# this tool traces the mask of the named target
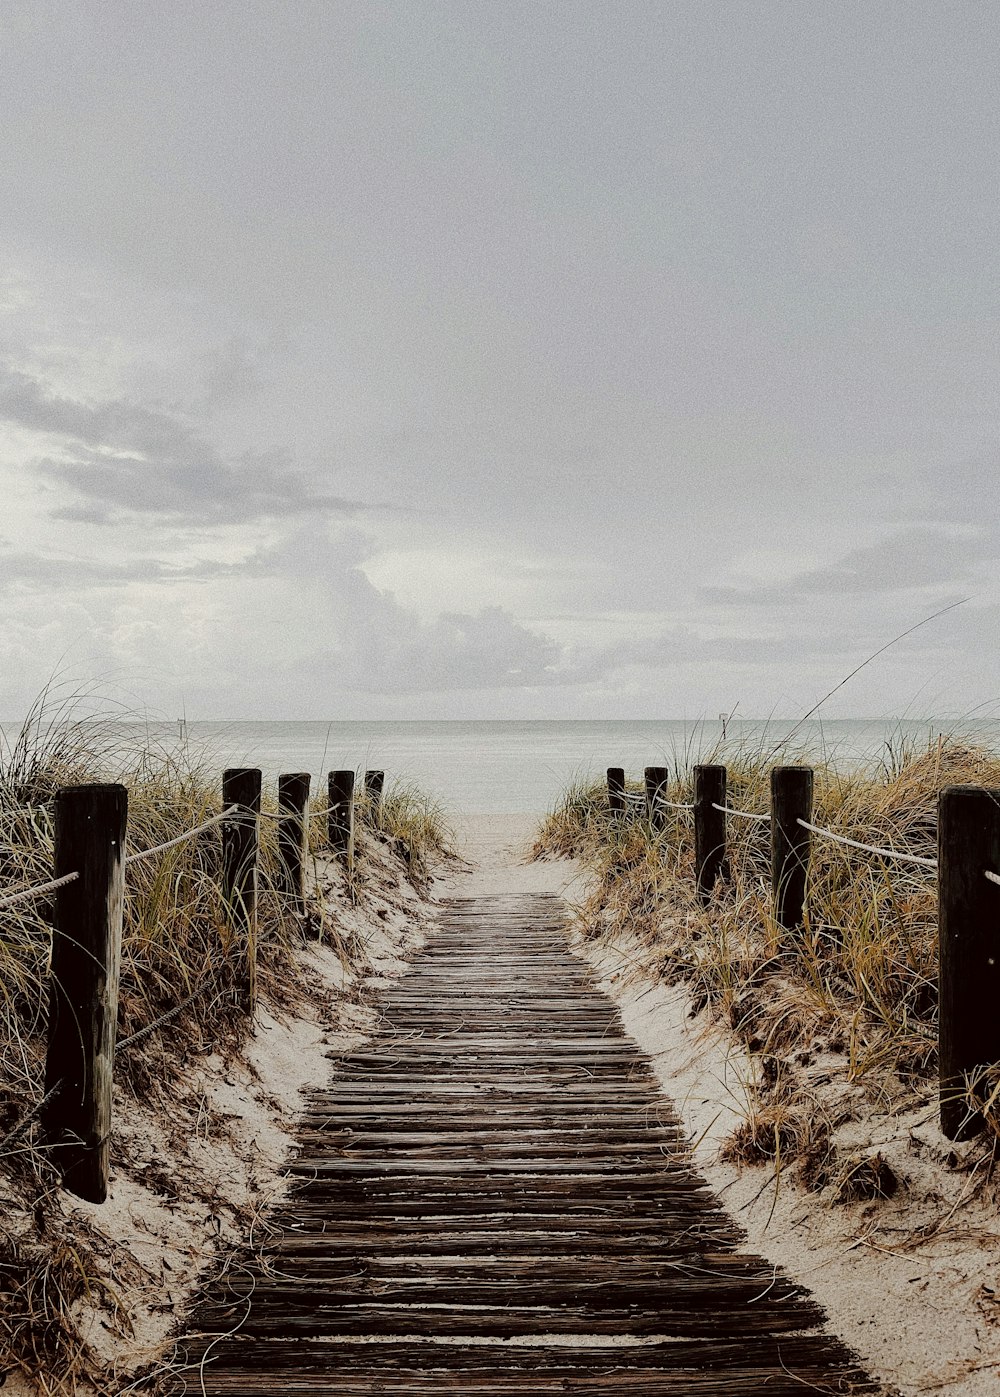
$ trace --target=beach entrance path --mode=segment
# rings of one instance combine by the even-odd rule
[[[822,1313],[806,1293],[759,1258],[741,1251],[738,1231],[693,1168],[681,1129],[646,1060],[567,943],[565,904],[552,893],[451,897],[409,972],[384,996],[380,1031],[365,1048],[337,1061],[331,1085],[313,1095],[303,1122],[292,1191],[271,1219],[277,1236],[213,1283],[194,1318],[200,1330],[224,1337],[192,1347],[186,1391],[212,1397],[257,1394],[338,1397],[354,1394],[603,1394],[765,1397],[872,1390],[842,1345],[822,1329]]]

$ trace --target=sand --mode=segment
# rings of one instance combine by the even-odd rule
[[[872,1375],[908,1397],[935,1392],[957,1397],[982,1397],[1000,1392],[1000,1220],[989,1198],[968,1199],[977,1180],[967,1167],[983,1150],[975,1144],[957,1150],[937,1129],[935,1108],[894,1118],[876,1115],[851,1127],[859,1150],[879,1149],[892,1160],[907,1184],[893,1200],[835,1206],[769,1166],[739,1168],[719,1161],[720,1146],[743,1117],[756,1063],[704,1012],[695,1016],[685,988],[659,986],[638,945],[595,946],[576,939],[575,948],[592,966],[600,984],[621,1009],[627,1029],[651,1059],[665,1095],[675,1103],[688,1130],[697,1164],[747,1236],[747,1245],[808,1286],[827,1309],[830,1325],[857,1353]],[[452,892],[558,892],[572,900],[582,897],[587,880],[578,865],[564,861],[523,864],[538,817],[477,817],[466,822],[466,850],[482,866],[448,881]]]
[[[106,1203],[95,1206],[61,1192],[65,1233],[81,1237],[97,1262],[89,1294],[75,1304],[74,1317],[89,1347],[105,1366],[106,1391],[127,1394],[136,1374],[172,1356],[173,1340],[201,1279],[241,1249],[266,1237],[268,1207],[283,1194],[288,1182],[281,1166],[295,1149],[295,1132],[306,1089],[328,1082],[332,1069],[329,1053],[355,1048],[377,1030],[377,1012],[371,1005],[378,988],[396,980],[424,938],[429,906],[377,850],[367,865],[367,895],[355,907],[343,896],[340,868],[328,863],[324,869],[340,936],[361,948],[346,966],[330,946],[304,945],[299,952],[312,991],[307,1003],[283,1014],[259,1005],[251,1034],[237,1053],[205,1056],[165,1101],[138,1102],[117,1097],[114,1111],[111,1189]],[[90,1385],[52,1373],[45,1389],[11,1372],[0,1379],[4,1397],[92,1393]],[[25,1216],[22,1231],[31,1237],[31,1218]],[[171,1051],[167,1034],[161,1050]]]
[[[980,1397],[1000,1391],[1000,1232],[995,1207],[965,1198],[974,1182],[930,1118],[875,1118],[857,1128],[859,1145],[872,1144],[892,1155],[909,1186],[893,1201],[835,1207],[769,1168],[739,1168],[719,1162],[719,1146],[741,1117],[755,1064],[703,1014],[693,1018],[685,989],[659,986],[635,945],[598,946],[575,943],[622,1012],[628,1030],[651,1058],[665,1093],[676,1104],[687,1126],[698,1165],[747,1234],[748,1245],[809,1286],[827,1309],[831,1326],[855,1349],[871,1373],[909,1397],[930,1393]],[[356,932],[368,943],[369,963],[357,978],[346,974],[331,949],[306,949],[317,988],[315,1011],[279,1017],[263,1010],[244,1052],[232,1061],[206,1058],[189,1085],[184,1116],[167,1127],[155,1111],[133,1107],[118,1128],[121,1158],[109,1202],[100,1208],[69,1201],[67,1207],[106,1238],[108,1276],[122,1302],[118,1317],[96,1303],[82,1315],[92,1344],[119,1372],[122,1394],[134,1369],[169,1351],[169,1340],[201,1275],[266,1226],[266,1208],[285,1188],[280,1165],[292,1149],[302,1091],[329,1078],[329,1049],[350,1047],[378,1029],[364,991],[392,982],[422,941],[427,906],[386,877],[384,907],[353,914]],[[467,863],[444,870],[433,880],[435,897],[548,891],[578,901],[587,886],[582,869],[568,861],[524,862],[539,815],[466,817],[456,829]],[[32,1397],[40,1390],[11,1376],[4,1387],[5,1397]]]

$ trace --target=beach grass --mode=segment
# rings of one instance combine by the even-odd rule
[[[936,874],[932,870],[813,838],[804,924],[796,931],[783,930],[774,919],[770,887],[770,832],[767,823],[727,819],[727,868],[707,906],[695,894],[693,824],[690,812],[668,810],[663,830],[653,833],[644,813],[611,819],[604,784],[576,784],[547,816],[538,832],[534,855],[580,858],[594,877],[579,916],[584,935],[631,943],[663,982],[686,984],[696,1010],[707,1009],[730,1028],[761,1066],[748,1120],[731,1144],[734,1155],[803,1160],[820,1182],[823,1125],[805,1087],[806,1076],[789,1068],[824,1060],[874,1100],[930,1092],[936,1072],[938,986]],[[949,784],[1000,785],[1000,755],[951,737],[920,748],[891,743],[876,761],[846,769],[793,754],[815,768],[814,822],[851,839],[924,857],[935,857],[937,796]],[[770,768],[791,755],[721,749],[711,757],[728,767],[728,803],[739,810],[768,813]],[[986,1070],[969,1088],[969,1108],[983,1110],[990,1130],[1000,1139],[999,1070]],[[678,772],[665,794],[682,805],[693,800],[693,772]]]
[[[118,1034],[115,1068],[116,1111],[139,1099],[168,1119],[173,1091],[194,1058],[234,1053],[254,1027],[239,1002],[240,949],[220,893],[221,845],[217,826],[158,854],[126,865]],[[127,853],[151,849],[221,813],[221,773],[190,761],[184,750],[124,747],[117,721],[44,694],[0,759],[0,895],[44,882],[52,877],[55,793],[66,785],[105,780],[123,781],[129,792]],[[18,1225],[0,1223],[0,1371],[15,1365],[61,1392],[73,1392],[85,1379],[99,1386],[99,1372],[77,1325],[80,1301],[103,1284],[86,1228],[68,1222],[56,1175],[32,1127],[12,1140],[0,1156],[6,1191],[18,1200]],[[0,911],[0,1142],[15,1130],[43,1093],[53,907],[39,898]],[[361,964],[366,951],[355,935],[338,935],[337,895],[346,896],[348,877],[325,854],[325,819],[310,820],[313,894],[308,918],[295,917],[279,889],[276,822],[261,819],[255,985],[261,1003],[286,1010],[306,1003],[312,989],[300,954],[306,934],[322,936],[345,963]],[[388,789],[379,819],[360,805],[356,867],[388,857],[418,886],[425,882],[432,858],[448,849],[450,837],[441,808],[410,784]],[[161,1028],[130,1044],[127,1039],[166,1013],[171,1017]],[[365,900],[364,877],[351,881],[351,901]]]

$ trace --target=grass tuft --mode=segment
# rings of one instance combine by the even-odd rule
[[[115,1082],[121,1106],[140,1099],[169,1118],[171,1100],[192,1060],[215,1052],[226,1058],[252,1030],[252,1022],[238,1005],[238,948],[220,896],[221,832],[217,826],[154,857],[127,864]],[[185,753],[129,752],[119,727],[90,710],[80,716],[71,699],[47,693],[37,702],[18,736],[0,752],[0,894],[50,879],[54,853],[52,797],[65,784],[121,780],[129,789],[128,852],[151,849],[221,812],[220,773],[190,763]],[[33,1124],[0,1155],[0,1178],[9,1207],[0,1223],[0,1372],[23,1370],[54,1394],[114,1391],[79,1328],[80,1301],[104,1288],[98,1256],[103,1243],[97,1231],[67,1213],[55,1174]],[[43,1095],[52,905],[39,899],[0,911],[0,1141],[14,1130]],[[326,938],[346,965],[361,963],[366,950],[358,937],[339,934],[339,912],[318,894],[344,895],[348,880],[324,855],[325,820],[310,821],[315,892],[305,924],[292,914],[279,890],[276,822],[265,818],[260,825],[256,989],[268,1006],[304,1005],[313,989],[296,954],[308,930]],[[418,885],[427,878],[431,858],[448,850],[450,838],[440,807],[409,785],[392,787],[382,804],[381,837],[406,857],[407,873]],[[131,1044],[121,1042],[204,987],[204,992],[152,1033]],[[114,1324],[128,1330],[129,1318],[109,1291],[102,1301]],[[383,884],[394,875],[382,868]]]
[[[654,835],[640,813],[611,821],[604,785],[576,785],[544,820],[537,837],[534,856],[580,857],[595,877],[581,914],[582,931],[589,937],[635,936],[646,948],[664,981],[687,983],[695,1003],[725,1021],[750,1052],[779,1063],[829,1063],[870,1096],[930,1090],[936,1068],[938,980],[935,872],[814,838],[804,927],[793,934],[779,929],[771,913],[769,825],[729,818],[726,874],[706,908],[694,896],[693,825],[689,811],[669,811],[664,830]],[[936,812],[939,789],[953,783],[1000,785],[1000,756],[953,738],[921,750],[890,743],[876,762],[850,771],[815,763],[815,823],[857,840],[927,857],[936,855]],[[821,1157],[823,1151],[792,1123],[810,1104],[772,1089],[763,1073],[755,1112],[732,1146],[738,1155]],[[728,802],[734,808],[767,814],[772,757],[741,751],[716,754],[728,767]],[[970,1086],[969,1105],[982,1110],[993,1132],[1000,1137],[1000,1065]],[[693,781],[689,771],[673,781],[665,794],[670,801],[691,802]]]

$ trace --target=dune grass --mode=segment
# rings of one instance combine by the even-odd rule
[[[938,976],[935,872],[814,838],[804,926],[792,933],[777,926],[771,906],[769,825],[735,818],[727,819],[727,870],[707,907],[694,894],[693,822],[689,811],[668,811],[664,830],[654,834],[643,814],[611,820],[604,784],[573,786],[538,831],[535,856],[579,856],[594,874],[593,888],[581,911],[581,924],[589,937],[635,937],[664,982],[687,984],[697,1009],[710,1008],[756,1056],[761,1068],[759,1093],[745,1127],[731,1148],[743,1157],[816,1159],[825,1129],[788,1067],[826,1057],[870,1098],[897,1099],[908,1091],[929,1091],[936,1071]],[[920,750],[894,745],[877,761],[852,770],[815,762],[814,822],[856,840],[923,856],[936,855],[936,804],[941,786],[958,783],[1000,786],[1000,756],[951,738]],[[767,813],[771,765],[808,757],[721,750],[713,758],[728,766],[728,803],[737,809]],[[998,1075],[988,1072],[970,1088],[970,1104],[984,1109],[991,1130],[1000,1138],[1000,1111],[993,1090]],[[694,795],[690,769],[671,782],[666,798],[689,803]]]
[[[412,875],[419,880],[426,880],[431,862],[454,854],[455,837],[440,802],[425,793],[413,781],[397,780],[392,782],[384,793],[378,820],[362,806],[362,815],[370,820],[381,834],[396,844]]]
[[[233,1052],[252,1027],[237,994],[240,949],[220,894],[221,844],[217,826],[150,859],[126,866],[123,937],[115,1085],[126,1101],[139,1098],[168,1116],[172,1091],[194,1054]],[[193,828],[221,811],[221,775],[176,753],[145,749],[126,757],[118,723],[45,694],[0,758],[0,895],[49,880],[53,861],[53,796],[62,785],[117,779],[129,787],[128,852],[148,849]],[[19,1225],[0,1224],[0,1371],[18,1365],[58,1392],[74,1392],[83,1380],[101,1383],[77,1324],[78,1303],[102,1284],[85,1229],[67,1223],[55,1175],[32,1125],[0,1152],[0,1180],[17,1205]],[[43,1094],[52,906],[42,898],[0,910],[0,1141],[11,1135]],[[305,922],[294,916],[278,889],[276,821],[261,821],[255,983],[258,997],[274,1007],[304,1002],[311,989],[296,953],[306,934],[325,936],[344,962],[361,961],[365,947],[338,933],[335,899],[316,897]],[[431,859],[448,848],[449,836],[441,809],[410,784],[389,787],[378,821],[362,800],[358,808],[357,865],[376,857],[375,841],[383,842],[418,886],[426,880]],[[357,901],[365,897],[364,884],[325,859],[326,819],[320,814],[308,824],[313,880]],[[162,1027],[132,1044],[124,1040],[202,990]],[[275,800],[267,795],[264,808],[275,812]]]

